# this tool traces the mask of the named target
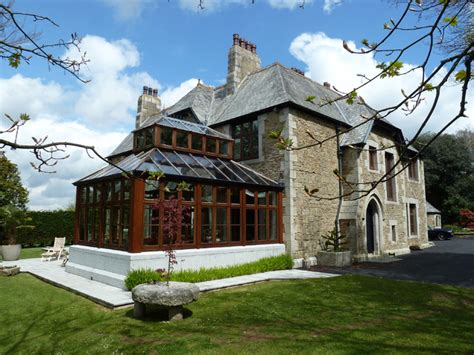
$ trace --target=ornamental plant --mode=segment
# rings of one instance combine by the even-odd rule
[[[347,243],[346,239],[345,241],[346,236],[345,235],[336,233],[335,229],[331,230],[333,231],[330,231],[325,234],[321,235],[322,241],[320,238],[319,243],[322,251],[329,251],[336,252],[344,250],[344,247]]]
[[[182,227],[186,225],[186,221],[190,221],[191,209],[182,205],[182,201],[173,196],[169,199],[160,201],[152,207],[156,209],[163,208],[164,213],[161,220],[164,238],[164,245],[166,245],[165,251],[168,261],[167,270],[157,269],[156,272],[162,275],[162,276],[166,281],[168,287],[174,267],[177,263],[175,248],[181,243],[177,241],[178,232],[182,230]],[[176,191],[183,191],[189,189],[189,185],[182,181],[177,187]]]

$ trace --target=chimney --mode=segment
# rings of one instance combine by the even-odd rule
[[[323,83],[324,87],[325,87],[329,89],[331,89],[331,84],[329,82],[325,82]]]
[[[295,67],[291,67],[290,69],[303,76],[304,76],[304,71],[300,69]]]
[[[136,122],[135,128],[142,126],[146,119],[153,115],[160,113],[161,109],[161,100],[158,94],[158,89],[150,88],[152,87],[143,86],[143,93],[138,99]]]
[[[228,67],[226,87],[226,94],[229,95],[233,94],[246,76],[260,68],[261,62],[256,51],[256,45],[242,38],[237,34],[233,34],[233,44],[229,51],[228,58]]]

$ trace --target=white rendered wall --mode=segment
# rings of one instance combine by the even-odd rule
[[[167,269],[167,259],[164,251],[134,253],[76,245],[69,248],[69,260],[66,266],[66,271],[84,277],[118,287],[124,287],[123,280],[130,270],[141,268]],[[201,268],[221,267],[251,262],[266,257],[281,255],[285,253],[285,244],[266,244],[262,245],[240,246],[216,248],[190,249],[175,250],[178,264],[174,266],[175,270],[189,269],[194,270]]]

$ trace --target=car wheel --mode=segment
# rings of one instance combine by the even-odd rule
[[[440,233],[438,233],[437,236],[437,240],[443,241],[441,240],[446,240],[446,238],[444,234]]]

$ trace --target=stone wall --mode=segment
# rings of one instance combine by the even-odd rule
[[[374,255],[391,254],[400,254],[409,252],[409,247],[422,247],[427,244],[426,208],[423,165],[421,160],[418,165],[419,169],[419,181],[413,181],[409,179],[407,170],[400,172],[402,165],[396,167],[395,172],[400,174],[395,176],[396,186],[396,198],[394,202],[387,199],[387,183],[381,182],[366,196],[362,193],[355,209],[348,208],[345,218],[352,219],[356,226],[352,233],[351,237],[357,239],[353,250],[357,257],[363,258],[367,256],[366,223],[365,217],[368,205],[374,199],[380,214],[378,221],[381,227],[377,233],[375,250]],[[376,128],[370,133],[368,142],[362,150],[355,148],[347,148],[353,152],[347,151],[343,157],[350,158],[357,154],[359,156],[357,165],[350,159],[344,162],[344,170],[347,180],[352,181],[355,177],[357,183],[364,189],[370,188],[370,182],[375,182],[382,178],[385,173],[385,152],[393,153],[396,163],[399,158],[399,149],[394,146],[394,140],[385,132]],[[408,207],[410,203],[416,205],[418,227],[416,235],[409,235],[409,218]],[[377,151],[377,168],[373,170],[369,169],[369,145],[381,150]]]
[[[441,214],[435,213],[431,213],[427,214],[427,225],[433,228],[440,228],[442,227]]]

